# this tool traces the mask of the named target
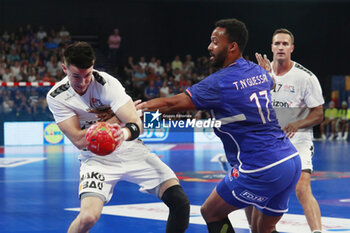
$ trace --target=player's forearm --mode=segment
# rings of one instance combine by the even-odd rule
[[[79,132],[74,134],[74,135],[67,133],[64,134],[67,136],[74,146],[75,146],[80,150],[81,150],[87,147],[87,143],[85,137],[86,132],[87,130],[85,128],[84,130],[80,130]]]
[[[323,120],[323,110],[322,106],[318,106],[318,107],[313,108],[305,119],[298,121],[299,128],[306,128],[314,126],[320,124]]]
[[[165,97],[153,99],[149,101],[145,102],[145,104],[144,109],[145,107],[147,111],[155,111],[159,110],[162,113],[176,113],[182,111],[190,110],[194,110],[196,109],[191,100],[186,94],[182,93],[171,97]]]

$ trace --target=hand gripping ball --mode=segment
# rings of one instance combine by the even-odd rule
[[[103,156],[107,155],[113,152],[116,148],[120,146],[119,140],[116,141],[116,139],[121,132],[121,129],[119,125],[114,127],[108,123],[104,122],[98,122],[89,127],[89,128],[86,133],[86,140],[88,144],[88,149],[95,154]]]

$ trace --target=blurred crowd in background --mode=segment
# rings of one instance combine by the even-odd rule
[[[147,100],[158,97],[169,97],[185,91],[190,86],[200,81],[215,71],[209,64],[209,59],[205,56],[194,58],[189,54],[174,54],[173,59],[169,61],[163,61],[156,56],[150,57],[143,56],[139,57],[127,56],[123,59],[119,50],[122,45],[122,38],[118,29],[114,29],[112,34],[107,38],[106,51],[101,52],[104,56],[98,56],[96,60],[101,59],[98,69],[109,73],[118,79],[124,86],[127,92],[134,100],[138,99]],[[63,26],[58,29],[39,27],[35,28],[30,25],[26,25],[14,31],[4,31],[0,37],[0,79],[2,83],[19,82],[56,82],[62,79],[65,75],[62,70],[63,55],[64,47],[72,41],[71,33]],[[0,112],[2,121],[50,121],[54,119],[48,109],[45,96],[50,87],[39,87],[29,86],[25,87],[2,85],[0,89]],[[330,102],[325,108],[325,119],[320,128],[320,137],[324,140],[347,140],[350,116],[350,97],[347,101],[343,101],[340,106],[335,106],[334,102]],[[205,112],[185,112],[184,116],[190,115],[197,118],[206,118],[210,115]]]

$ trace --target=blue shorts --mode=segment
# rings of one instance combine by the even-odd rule
[[[233,168],[230,173],[226,175],[224,179],[217,185],[216,189],[221,198],[231,205],[240,208],[244,208],[248,206],[253,205],[263,213],[272,216],[279,216],[288,211],[288,204],[290,195],[299,179],[301,172],[301,162],[299,156],[296,156],[271,168],[259,172],[249,173],[237,173],[237,169]]]

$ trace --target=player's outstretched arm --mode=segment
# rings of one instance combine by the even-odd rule
[[[57,124],[60,129],[70,140],[79,150],[83,149],[87,147],[87,144],[85,139],[86,129],[82,130],[80,124],[79,120],[77,116],[73,116]]]
[[[190,97],[184,93],[181,93],[171,97],[167,97],[157,98],[142,103],[138,105],[137,104],[137,109],[140,109],[144,111],[155,111],[159,110],[162,113],[176,113],[182,111],[192,110],[196,110],[196,108],[192,101]]]

